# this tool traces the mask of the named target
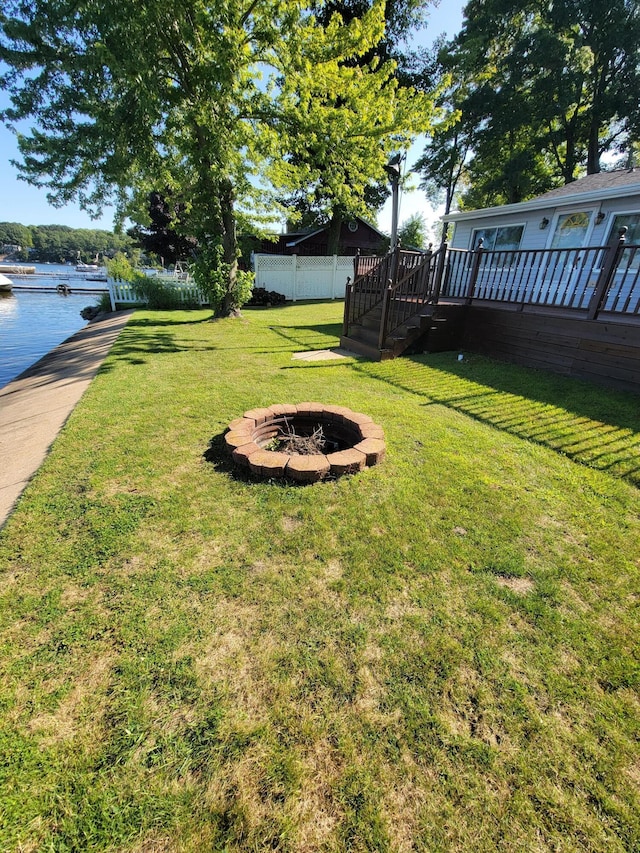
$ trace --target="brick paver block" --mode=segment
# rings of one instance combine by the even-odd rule
[[[373,423],[359,424],[359,431],[362,439],[373,438],[384,440],[384,433],[383,428]]]
[[[355,445],[354,449],[359,450],[366,455],[368,466],[375,465],[384,459],[386,449],[385,442],[379,439],[373,438],[367,438]]]
[[[255,408],[244,413],[244,418],[249,419],[254,419],[257,425],[258,424],[262,423],[273,416],[273,413],[270,408]]]
[[[270,477],[283,477],[287,466],[291,458],[288,454],[279,452],[263,450],[251,454],[248,460],[249,466],[252,472]]]
[[[250,456],[262,449],[254,442],[249,443],[236,448],[233,452],[233,460],[246,467],[249,463]]]
[[[330,463],[325,455],[291,455],[286,470],[286,475],[299,482],[315,482],[326,476],[330,471]]]
[[[351,412],[350,417],[351,422],[360,426],[373,423],[373,421],[371,417],[363,413]]]
[[[284,417],[295,416],[298,412],[298,408],[296,405],[288,404],[275,404],[269,407],[272,413],[277,416],[286,416]]]
[[[330,471],[332,476],[340,476],[344,474],[356,473],[364,468],[367,460],[366,454],[354,448],[337,452],[331,454],[327,454],[327,458],[330,464]]]
[[[225,434],[224,439],[227,447],[232,451],[233,449],[241,446],[247,444],[252,441],[253,431],[243,429],[242,431],[238,430],[229,431]]]
[[[251,430],[255,429],[256,423],[254,419],[247,418],[243,417],[240,417],[235,419],[229,423],[228,427],[230,431],[234,431],[239,428],[246,427]]]
[[[297,410],[300,415],[308,416],[316,413],[317,407],[321,404],[316,404],[309,402],[305,402],[297,404]]]
[[[298,411],[303,414],[313,417],[321,417],[324,413],[325,408],[324,404],[312,401],[313,402],[307,402],[297,405]]]
[[[338,423],[343,423],[351,420],[352,412],[348,407],[329,405],[324,407],[324,417],[328,420]]]

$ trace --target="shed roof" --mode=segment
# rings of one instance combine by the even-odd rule
[[[519,213],[570,204],[594,202],[636,193],[640,194],[640,169],[625,169],[588,175],[568,184],[554,189],[526,202],[461,212],[454,212],[442,217],[444,221],[458,221],[499,214]]]

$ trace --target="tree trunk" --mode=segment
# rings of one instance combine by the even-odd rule
[[[601,172],[600,162],[599,139],[599,129],[597,121],[594,115],[592,114],[589,131],[587,162],[587,174],[594,174]]]
[[[238,308],[236,302],[235,289],[238,266],[238,247],[234,206],[235,199],[233,186],[231,180],[225,179],[220,184],[221,232],[223,255],[223,262],[229,265],[229,270],[227,286],[227,290],[220,309],[221,316],[228,316],[236,312]]]
[[[339,255],[341,229],[343,221],[343,217],[342,212],[338,210],[334,210],[332,216],[329,226],[328,237],[327,255]]]

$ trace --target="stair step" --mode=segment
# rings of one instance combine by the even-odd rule
[[[379,340],[379,331],[377,328],[373,329],[368,328],[358,325],[352,325],[349,330],[349,336],[377,348]]]
[[[340,345],[343,349],[354,352],[357,354],[374,361],[384,360],[394,356],[388,350],[380,351],[377,346],[371,346],[362,341],[349,336],[342,336],[340,339]]]

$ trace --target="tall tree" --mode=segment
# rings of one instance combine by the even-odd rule
[[[31,183],[49,187],[51,201],[60,205],[74,198],[94,213],[114,196],[121,216],[144,209],[149,190],[162,185],[187,200],[183,225],[202,245],[200,260],[204,277],[213,258],[218,258],[226,283],[218,309],[223,314],[234,309],[237,266],[236,207],[252,205],[261,193],[259,179],[270,161],[289,146],[300,147],[295,133],[311,129],[300,113],[315,91],[328,88],[337,96],[354,83],[343,60],[366,52],[383,36],[384,8],[377,1],[363,18],[328,27],[332,38],[296,0],[140,0],[135,4],[125,0],[5,0],[0,21],[0,58],[8,69],[0,78],[0,83],[11,95],[13,105],[0,116],[7,122],[29,119],[36,124],[30,134],[19,136],[22,175]],[[383,120],[366,112],[377,124],[373,131],[361,120],[359,135],[351,139],[352,150],[360,146],[366,158],[370,136],[379,140],[405,128],[403,110],[384,107],[385,97],[396,100],[393,85],[377,95]],[[335,100],[323,106],[333,111],[333,122],[322,116],[323,145],[327,161],[344,141],[341,103]],[[291,113],[291,76],[308,89],[297,93],[298,118]],[[312,71],[317,59],[326,75],[324,82],[314,77]],[[360,69],[363,81],[376,70]],[[379,159],[368,158],[371,168],[379,168]]]
[[[380,90],[359,88],[357,78],[351,81],[356,98],[367,97],[368,103],[351,99],[350,110],[360,110],[363,114],[350,139],[342,134],[340,156],[353,159],[355,163],[342,169],[345,183],[358,182],[363,163],[356,164],[361,130],[380,107],[386,112],[385,98],[390,97],[397,103],[418,90],[429,96],[416,103],[412,128],[403,128],[399,115],[396,124],[398,133],[392,144],[382,146],[387,158],[404,150],[407,136],[430,125],[432,87],[424,85],[426,78],[424,63],[420,63],[420,74],[415,73],[415,54],[406,51],[406,44],[415,30],[424,23],[426,13],[433,0],[386,0],[383,4],[384,26],[381,37],[364,50],[358,48],[340,60],[340,65],[375,73]],[[310,167],[317,175],[312,182],[303,184],[304,190],[294,190],[282,199],[291,219],[316,225],[329,224],[328,254],[336,253],[343,221],[351,216],[360,215],[373,219],[389,195],[389,183],[386,175],[376,166],[358,197],[346,198],[344,192],[336,193],[334,163],[328,163],[324,149],[309,143],[293,149],[287,159],[289,164],[303,170]],[[338,21],[341,26],[366,18],[376,4],[376,0],[316,0],[311,4],[318,23],[330,33]],[[313,83],[316,104],[321,98],[324,111],[344,110],[347,100],[341,93],[336,96],[335,87],[323,89],[323,79],[321,74]],[[379,121],[374,136],[380,139],[387,135],[379,132],[385,122]],[[363,160],[372,166],[371,158]]]
[[[424,94],[399,85],[395,75],[396,66],[392,61],[380,62],[375,58],[367,65],[345,63],[345,57],[358,56],[362,46],[361,25],[378,23],[378,38],[383,32],[384,20],[372,18],[372,10],[345,28],[340,16],[334,15],[328,25],[319,30],[298,32],[287,44],[286,66],[289,72],[282,77],[278,102],[282,121],[295,131],[274,167],[275,182],[292,190],[304,186],[306,199],[330,220],[329,254],[336,251],[342,217],[347,214],[367,216],[371,211],[370,203],[391,153],[409,148],[412,139],[430,123],[431,100]],[[312,55],[313,61],[299,61],[296,57]]]
[[[145,252],[159,257],[163,264],[174,264],[178,261],[184,261],[192,258],[197,247],[197,242],[195,238],[182,233],[180,229],[181,221],[184,216],[185,204],[172,199],[170,194],[164,195],[156,191],[149,193],[148,202],[148,222],[143,225],[137,225],[129,229],[127,233],[138,245]]]
[[[517,0],[507,3],[502,0],[470,0],[465,9],[464,27],[449,46],[453,79],[467,90],[459,106],[465,121],[474,120],[473,157],[468,168],[471,190],[465,195],[465,204],[479,206],[524,200],[561,182],[573,181],[581,172],[599,172],[602,153],[622,151],[638,138],[638,104],[640,100],[640,5],[637,0],[614,0],[604,6],[591,0]]]

